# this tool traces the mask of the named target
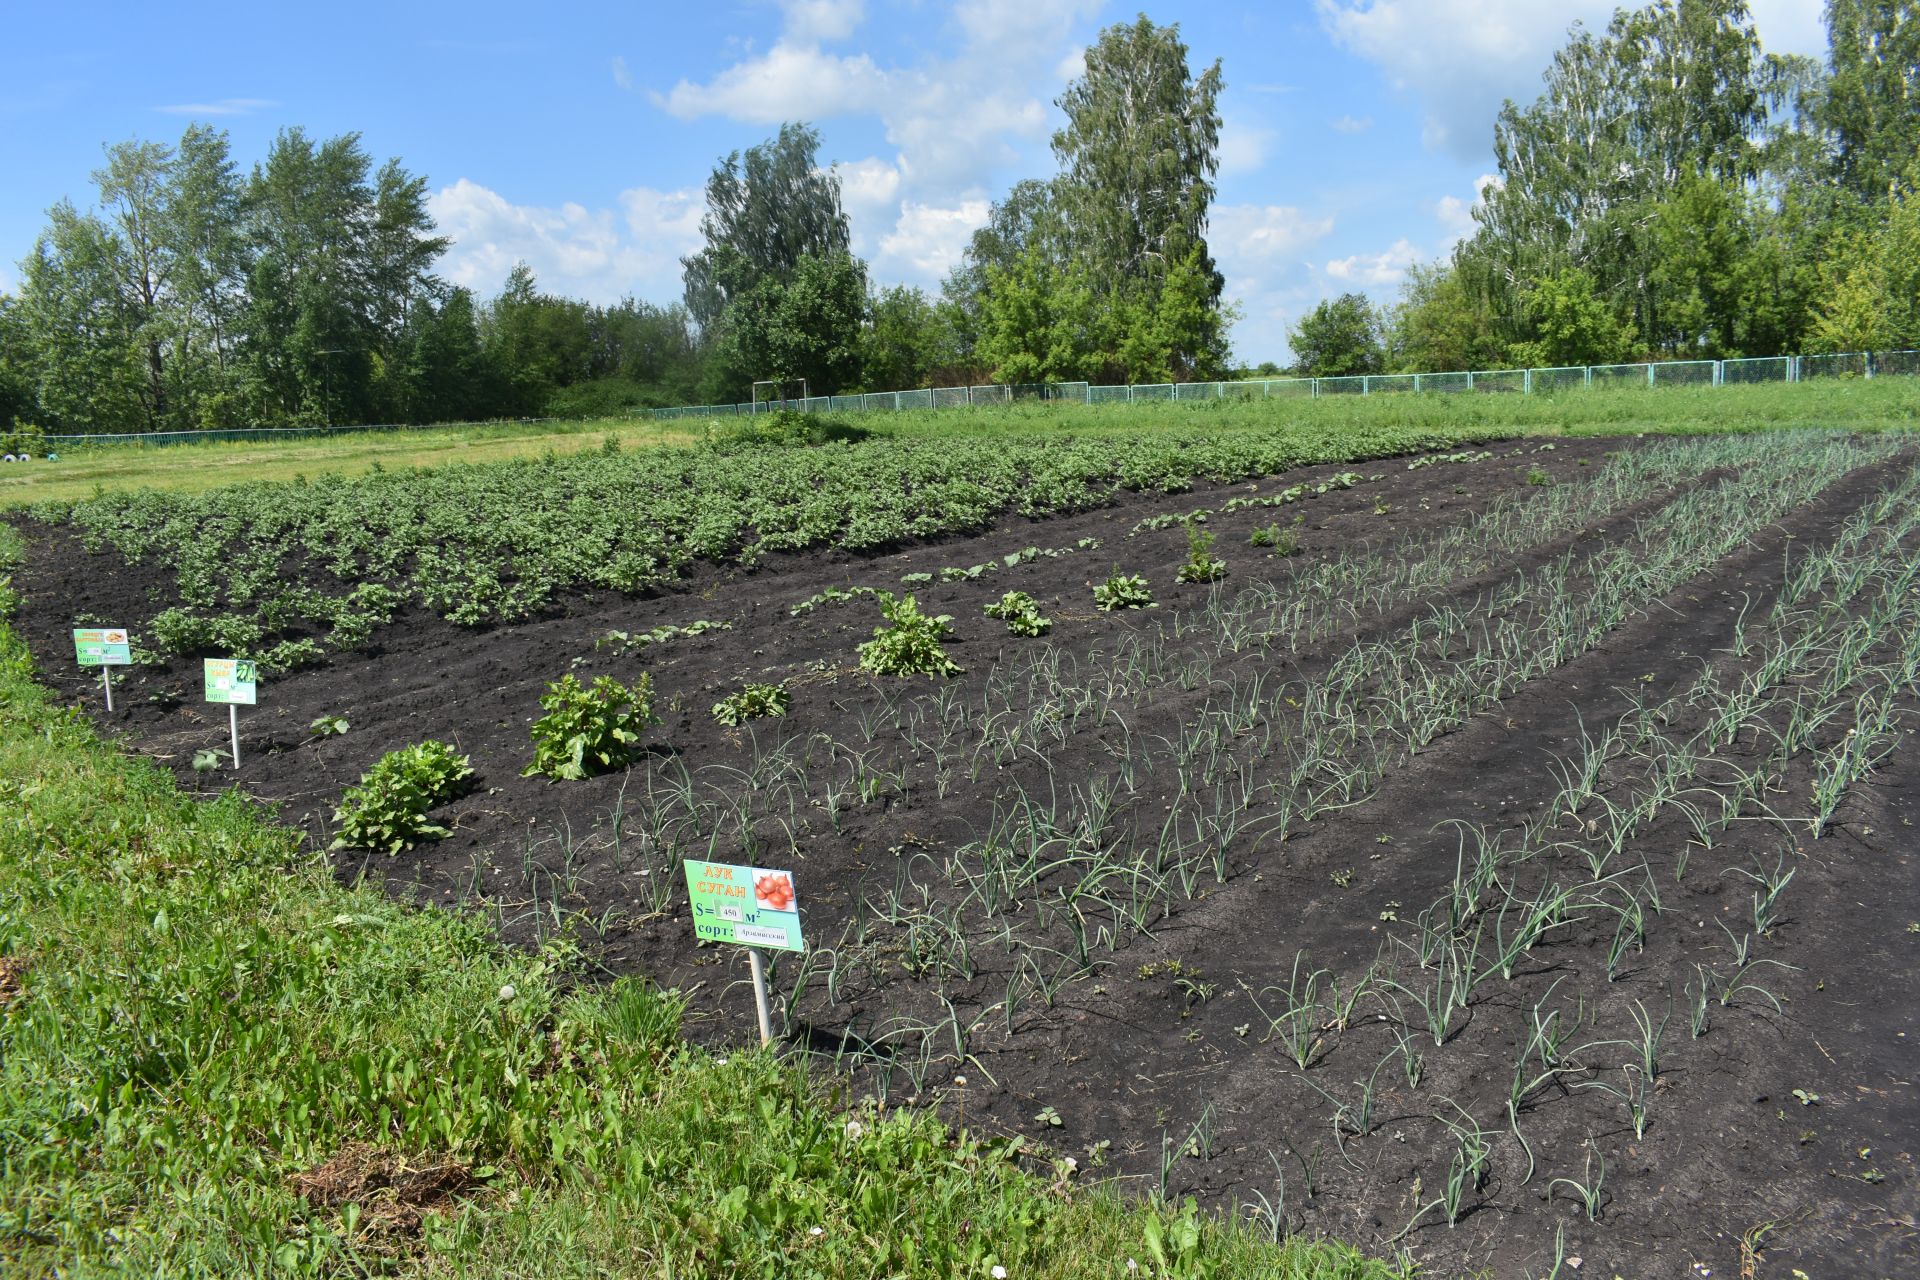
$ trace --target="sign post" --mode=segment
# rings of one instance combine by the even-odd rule
[[[72,633],[75,646],[77,663],[82,667],[97,666],[101,668],[101,678],[107,712],[114,711],[109,668],[116,665],[132,665],[130,637],[124,628],[100,628],[76,628]]]
[[[761,948],[798,952],[805,951],[792,875],[787,871],[687,860],[684,865],[697,938],[748,947],[762,1045],[771,1044],[772,1035],[765,965]]]
[[[232,754],[235,770],[241,766],[237,717],[238,707],[242,705],[252,706],[257,704],[257,663],[251,660],[231,659],[206,659],[204,664],[205,700],[210,703],[228,705]]]

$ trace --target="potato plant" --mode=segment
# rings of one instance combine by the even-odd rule
[[[1123,575],[1116,569],[1108,579],[1093,588],[1094,601],[1101,610],[1111,611],[1124,608],[1155,608],[1155,602],[1145,577],[1140,575]]]
[[[887,624],[875,629],[874,638],[859,646],[859,664],[864,669],[878,675],[905,676],[919,675],[950,676],[960,674],[963,669],[950,659],[939,643],[950,635],[951,615],[931,616],[921,613],[912,593],[897,599],[889,593],[881,593],[880,606]]]
[[[339,830],[332,848],[362,848],[393,855],[426,840],[445,837],[449,829],[427,820],[429,810],[461,794],[475,775],[469,758],[448,744],[432,739],[385,754],[355,785],[347,789],[333,819]]]
[[[713,704],[712,715],[721,724],[728,727],[737,727],[750,719],[783,716],[791,706],[791,695],[784,684],[763,684],[749,683],[742,689]]]
[[[999,601],[984,607],[987,616],[1005,621],[1011,634],[1036,638],[1050,630],[1053,622],[1040,613],[1038,605],[1032,596],[1024,592],[1012,591],[1004,594]]]
[[[583,687],[571,672],[549,685],[539,704],[546,713],[531,728],[535,754],[522,776],[544,775],[554,779],[577,780],[623,767],[639,755],[639,740],[645,729],[660,722],[654,710],[651,676],[644,674],[630,687],[607,676],[598,676],[590,687]]]

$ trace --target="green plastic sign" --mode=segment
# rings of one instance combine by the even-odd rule
[[[795,891],[791,872],[690,860],[684,863],[696,935],[703,940],[790,951],[804,951]]]
[[[205,701],[219,704],[256,705],[258,672],[256,662],[249,660],[223,659],[206,659],[204,664],[205,684]]]
[[[119,628],[88,628],[72,630],[78,664],[84,666],[132,665],[129,632]]]

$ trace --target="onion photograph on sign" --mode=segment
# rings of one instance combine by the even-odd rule
[[[804,951],[793,877],[786,871],[689,860],[684,863],[696,935],[702,940],[792,951]]]

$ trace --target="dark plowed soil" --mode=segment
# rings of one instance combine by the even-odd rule
[[[1356,806],[1315,819],[1080,978],[926,1082],[935,1099],[969,1126],[1025,1135],[1097,1172],[1230,1209],[1263,1197],[1286,1230],[1335,1235],[1384,1254],[1402,1247],[1436,1274],[1546,1275],[1563,1249],[1562,1276],[1920,1275],[1913,1076],[1920,909],[1913,836],[1920,762],[1904,748],[1847,796],[1832,828],[1785,851],[1796,872],[1765,946],[1764,989],[1715,1008],[1705,1035],[1688,1034],[1685,987],[1724,950],[1753,887],[1741,873],[1782,857],[1780,826],[1743,822],[1675,874],[1687,831],[1670,820],[1640,835],[1628,860],[1657,874],[1665,909],[1616,982],[1605,980],[1604,940],[1538,948],[1511,982],[1492,983],[1410,1087],[1399,1066],[1408,1025],[1392,1000],[1370,997],[1302,1072],[1264,1035],[1253,1005],[1292,974],[1298,952],[1349,984],[1453,880],[1461,833],[1446,818],[1503,830],[1537,817],[1558,784],[1550,762],[1633,707],[1683,691],[1707,664],[1724,663],[1736,617],[1777,594],[1790,548],[1818,545],[1913,460],[1858,471],[1560,668],[1428,746]],[[750,769],[769,744],[835,740],[775,850],[716,844],[711,857],[795,868],[810,940],[830,947],[862,897],[894,887],[919,853],[974,839],[997,787],[1086,783],[1110,763],[1097,733],[1011,770],[925,760],[829,820],[823,789],[860,749],[907,750],[885,714],[932,686],[859,674],[853,652],[879,619],[870,600],[789,611],[829,586],[913,590],[928,611],[954,615],[955,705],[977,706],[991,676],[1050,644],[1076,663],[1108,662],[1130,639],[1197,615],[1217,593],[1287,578],[1336,551],[1435,535],[1526,486],[1534,467],[1562,486],[1586,483],[1626,441],[1494,445],[1490,459],[1409,469],[1401,459],[1128,500],[1113,508],[869,558],[825,554],[700,575],[670,595],[578,598],[553,617],[478,631],[408,615],[380,633],[376,649],[264,684],[261,707],[242,712],[243,787],[326,848],[340,792],[384,752],[431,736],[471,754],[481,786],[437,815],[455,834],[396,859],[342,851],[338,874],[381,876],[394,894],[485,911],[514,942],[539,943],[565,915],[594,966],[689,989],[696,1036],[742,1042],[753,1024],[739,955],[693,944],[673,864],[621,857],[651,781],[682,768],[712,797],[770,785]],[[138,751],[171,765],[189,790],[237,781],[192,772],[195,751],[225,746],[225,714],[200,702],[198,663],[131,669],[107,718],[94,679],[74,669],[66,631],[76,615],[133,624],[164,606],[162,573],[83,553],[67,535],[29,524],[23,625],[49,682]],[[634,771],[563,785],[521,776],[542,688],[565,671],[653,677],[666,717]],[[1553,1002],[1556,985],[1589,994],[1563,1012],[1597,1042],[1674,1008],[1643,1139],[1599,1072],[1564,1079],[1509,1118],[1503,1103],[1534,1005]],[[1442,602],[1470,607],[1515,571],[1619,542],[1680,490],[1659,494],[1328,635],[1272,673],[1275,682],[1318,679],[1347,644],[1403,628]],[[1219,588],[1175,583],[1187,544],[1181,527],[1128,533],[1138,522],[1349,471],[1367,480],[1297,504],[1210,517],[1230,577]],[[1429,1211],[1457,1142],[1453,1121],[1494,1135],[1484,1184],[1452,1228]],[[788,1022],[790,1046],[841,1049],[877,1012],[809,997]],[[788,682],[793,712],[742,730],[721,729],[706,709],[748,680]],[[1009,589],[1032,593],[1056,625],[1044,643],[1011,637],[980,611]],[[1117,568],[1148,577],[1161,608],[1108,614],[1093,608],[1089,588]],[[1025,546],[1066,550],[1091,537],[1101,545],[949,582],[902,588],[901,575],[994,561]],[[1128,733],[1175,735],[1207,695],[1169,683]],[[732,627],[645,648],[596,647],[605,635],[702,620]],[[1254,528],[1296,527],[1301,551],[1277,558],[1247,544]],[[1588,1220],[1570,1184],[1595,1182],[1595,1155],[1605,1159],[1599,1220]],[[1803,806],[1812,779],[1787,771],[1777,807]],[[1335,1120],[1373,1081],[1373,1115],[1365,1126]],[[320,739],[307,728],[319,715],[345,716],[350,732]]]

